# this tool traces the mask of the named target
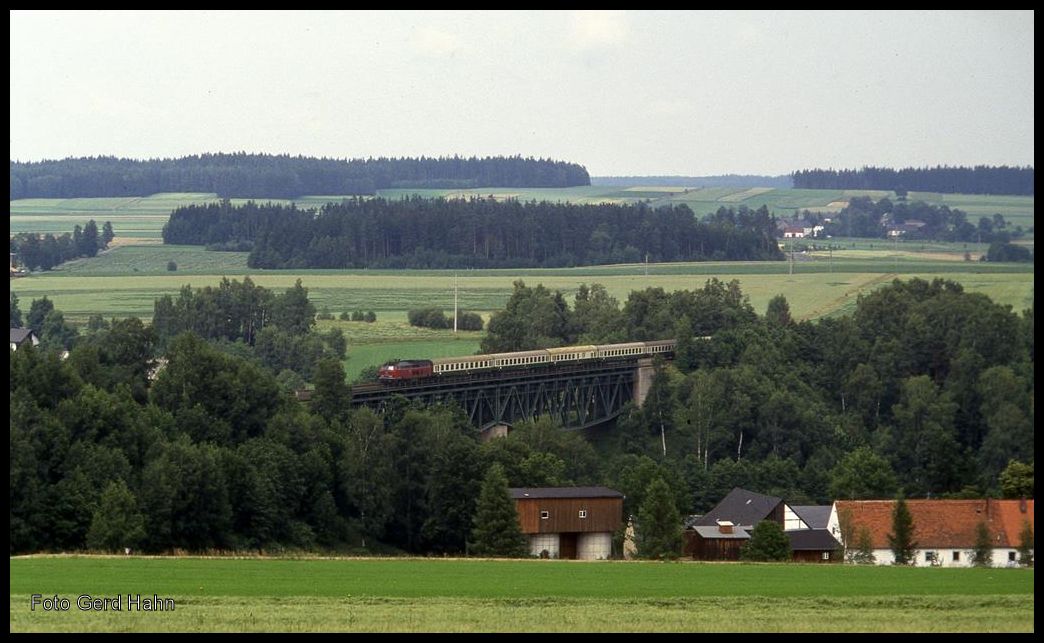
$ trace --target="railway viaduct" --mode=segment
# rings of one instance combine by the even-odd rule
[[[642,404],[651,386],[654,371],[652,358],[636,356],[632,359],[564,363],[558,365],[480,373],[441,376],[417,382],[406,381],[402,385],[364,384],[352,387],[351,406],[367,406],[379,412],[396,395],[428,405],[454,401],[464,410],[472,424],[488,438],[505,432],[511,424],[545,415],[551,416],[567,429],[579,430],[605,422],[619,415],[628,401]],[[671,360],[673,353],[666,353],[664,357]]]

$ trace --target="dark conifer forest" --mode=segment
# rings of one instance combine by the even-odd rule
[[[627,205],[608,204],[584,205],[543,202],[497,201],[493,199],[433,200],[416,197],[394,201],[382,199],[350,199],[315,210],[252,202],[239,207],[226,203],[182,207],[174,211],[162,234],[166,244],[206,245],[214,249],[250,250],[249,265],[253,268],[455,268],[555,267],[648,261],[657,262],[713,260],[771,260],[784,258],[774,238],[775,221],[766,208],[733,210],[724,208],[700,221],[685,204],[654,209],[643,204]]]
[[[915,191],[950,193],[979,194],[1034,195],[1034,171],[1032,167],[987,166],[961,167],[937,166],[930,168],[904,168],[897,170],[890,168],[867,167],[857,170],[814,169],[797,171],[792,174],[794,189],[852,189],[885,190],[900,192]]]
[[[180,158],[139,160],[110,157],[71,158],[36,162],[10,162],[10,199],[143,196],[166,192],[189,192],[214,193],[223,198],[292,198],[304,195],[337,195],[374,194],[378,189],[399,188],[463,189],[488,186],[507,187],[566,187],[591,184],[587,170],[578,164],[530,157],[474,157],[333,159],[298,156],[236,153],[227,154],[220,153],[188,156]]]

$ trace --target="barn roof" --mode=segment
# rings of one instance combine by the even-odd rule
[[[550,499],[600,498],[623,498],[624,494],[602,486],[590,486],[586,487],[550,487],[528,488],[509,488],[512,499],[525,499],[529,498]]]
[[[737,487],[732,490],[723,500],[709,512],[694,523],[698,526],[716,526],[718,520],[728,520],[737,525],[753,526],[765,518],[782,502],[781,498],[754,493]]]
[[[914,525],[913,539],[918,548],[971,548],[975,545],[977,524],[986,522],[993,547],[1018,547],[1023,521],[1027,520],[1033,525],[1033,500],[1009,500],[977,499],[973,500],[906,500]],[[887,537],[892,529],[893,500],[836,501],[839,520],[847,511],[851,516],[855,536],[865,525],[869,530],[874,549],[888,549],[889,545]]]
[[[800,530],[793,530],[785,532],[790,542],[791,551],[813,550],[814,551],[830,551],[841,548],[841,544],[825,529],[804,529]]]
[[[701,538],[708,539],[750,539],[750,535],[743,527],[734,527],[733,533],[722,533],[718,526],[696,526],[691,528],[691,531],[695,531]]]
[[[793,512],[807,524],[810,529],[826,529],[832,509],[832,505],[815,505],[811,506],[805,505],[791,505],[790,507]]]

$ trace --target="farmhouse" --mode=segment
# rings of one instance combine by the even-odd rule
[[[32,330],[27,328],[10,328],[10,350],[16,350],[23,345],[28,343],[34,346],[38,345],[40,341]]]
[[[708,513],[686,525],[683,553],[699,560],[739,560],[741,545],[750,538],[749,532],[761,521],[770,520],[779,524],[790,540],[793,560],[805,562],[829,562],[840,561],[840,544],[827,529],[830,506],[789,506],[780,498],[734,488],[723,500]]]
[[[528,540],[530,554],[547,556],[553,558],[590,560],[610,558],[612,551],[612,534],[623,525],[623,493],[604,487],[545,487],[541,488],[511,488],[510,493],[515,502],[521,527]]]
[[[992,566],[1012,566],[1018,564],[1018,548],[1024,523],[1033,524],[1033,500],[1008,500],[979,499],[975,500],[906,500],[914,525],[913,541],[917,544],[913,564],[920,566],[971,567],[978,525],[983,522],[988,528],[992,547],[991,562]],[[856,540],[864,527],[869,531],[876,564],[891,564],[895,561],[887,538],[892,529],[893,500],[865,500],[861,501],[835,501],[830,517],[830,531],[841,539]],[[854,548],[856,542],[849,542],[845,547]]]

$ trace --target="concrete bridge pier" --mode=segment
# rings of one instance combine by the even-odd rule
[[[655,372],[652,358],[642,358],[637,361],[633,391],[633,399],[636,405],[641,406],[644,402],[650,390]]]
[[[499,423],[485,429],[480,432],[480,442],[484,443],[496,438],[505,437],[507,436],[510,428],[509,425],[503,423]]]

